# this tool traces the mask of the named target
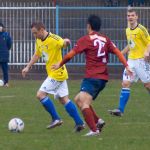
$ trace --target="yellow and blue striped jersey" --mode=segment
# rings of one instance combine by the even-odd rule
[[[57,70],[51,70],[51,66],[61,61],[62,59],[62,49],[64,44],[64,40],[62,38],[57,35],[50,33],[49,34],[45,40],[43,41],[39,39],[36,39],[35,49],[36,48],[35,54],[41,57],[45,60],[46,64],[46,69],[48,76],[58,81],[62,81],[67,79],[68,77],[68,72],[67,74],[66,66],[64,65],[60,68]]]
[[[130,50],[129,53],[128,58],[133,59],[137,59],[142,58],[144,57],[144,53],[147,48],[147,45],[150,44],[150,36],[146,28],[140,24],[138,24],[138,26],[134,29],[127,28],[126,30],[127,42],[128,40],[129,50]]]

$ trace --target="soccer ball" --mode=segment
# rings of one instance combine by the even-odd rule
[[[10,120],[8,124],[8,127],[9,131],[14,132],[22,132],[24,128],[24,122],[19,118],[14,118]]]
[[[0,86],[3,86],[4,84],[3,80],[0,80]]]

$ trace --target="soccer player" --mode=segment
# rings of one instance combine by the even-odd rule
[[[117,116],[122,116],[124,112],[126,106],[130,96],[130,88],[133,82],[137,82],[139,78],[140,79],[144,85],[144,86],[148,91],[150,95],[150,63],[147,61],[150,61],[150,37],[148,32],[146,28],[137,22],[138,18],[138,16],[136,10],[132,9],[129,9],[127,12],[127,19],[129,26],[126,30],[126,33],[128,44],[123,50],[122,53],[124,54],[128,53],[128,63],[130,67],[133,72],[133,77],[131,78],[126,74],[126,70],[124,70],[123,76],[122,87],[120,95],[120,100],[118,108],[113,110],[109,110],[110,114]]]
[[[106,84],[108,80],[108,73],[107,68],[108,58],[108,54],[111,53],[116,54],[119,59],[124,65],[129,73],[131,73],[125,58],[108,37],[98,32],[100,30],[101,24],[101,20],[98,16],[94,15],[90,15],[87,22],[87,29],[88,35],[83,36],[79,39],[74,47],[69,53],[65,55],[62,61],[58,63],[53,65],[52,68],[53,70],[60,68],[74,56],[81,53],[85,53],[86,64],[85,77],[82,82],[81,86],[80,91],[75,97],[75,101],[78,106],[82,112],[83,115],[88,126],[89,126],[90,130],[85,136],[90,136],[99,135],[100,132],[105,123],[96,113],[92,106],[92,101],[95,100],[99,93],[104,89]]]
[[[44,24],[40,22],[36,22],[31,24],[31,30],[33,34],[36,39],[36,49],[34,54],[30,61],[27,65],[22,71],[23,78],[28,73],[34,63],[38,61],[38,59],[42,56],[44,59],[46,63],[46,68],[48,76],[43,83],[37,93],[37,97],[45,108],[47,112],[51,115],[52,119],[52,121],[48,127],[46,128],[53,128],[62,124],[63,123],[55,108],[55,107],[52,101],[48,96],[48,94],[53,94],[55,99],[59,99],[59,100],[64,106],[68,114],[72,117],[75,122],[75,131],[79,131],[83,129],[84,129],[84,124],[82,120],[79,115],[79,114],[75,105],[68,97],[68,90],[67,81],[68,75],[65,64],[59,69],[56,71],[52,71],[54,70],[50,69],[51,65],[57,62],[62,60],[62,55],[61,51],[63,47],[65,47],[70,44],[70,40],[68,39],[63,40],[62,38],[57,35],[48,32],[45,28]]]

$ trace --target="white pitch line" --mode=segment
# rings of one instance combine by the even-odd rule
[[[150,124],[150,122],[126,122],[124,123],[118,123],[116,124],[123,125],[131,125],[135,124],[140,125]]]
[[[144,140],[150,139],[150,137],[144,137],[138,136],[140,137],[130,136],[132,137],[127,136],[129,137],[119,137],[119,139],[123,140],[123,139],[127,140],[125,139],[132,140],[143,140],[146,139]],[[105,137],[105,140],[106,139],[110,139],[114,140],[116,138],[112,137]],[[103,140],[104,138],[98,138],[98,140]]]
[[[0,96],[0,98],[12,98],[16,96],[13,95],[10,95],[6,96]]]

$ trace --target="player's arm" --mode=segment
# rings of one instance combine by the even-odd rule
[[[12,39],[9,34],[8,32],[7,39],[7,46],[10,51],[12,44]]]
[[[145,43],[147,46],[147,48],[144,54],[144,57],[145,61],[150,61],[150,36],[147,30],[143,25],[140,29],[142,29],[140,31],[142,39]]]
[[[115,53],[121,63],[125,66],[126,69],[128,74],[131,76],[133,75],[133,74],[127,63],[126,59],[125,58],[118,48],[114,48],[113,53],[114,51],[114,55]]]
[[[85,37],[81,37],[77,42],[74,47],[70,52],[66,54],[61,62],[58,62],[58,63],[51,66],[51,69],[56,70],[62,66],[75,56],[77,54],[81,53],[86,49],[86,45],[87,45],[85,42]]]
[[[30,61],[27,65],[26,67],[30,69],[33,64],[37,62],[40,57],[41,56],[39,56],[35,53],[32,57]]]
[[[124,55],[127,54],[129,51],[129,46],[128,45],[120,52]]]
[[[70,52],[65,55],[62,61],[56,64],[52,65],[51,69],[56,70],[58,69],[66,63],[76,55],[76,52],[73,50],[70,51]]]
[[[22,71],[22,75],[24,78],[29,71],[32,65],[36,62],[37,62],[40,57],[41,56],[39,56],[35,53],[32,57],[30,61],[27,65]]]

